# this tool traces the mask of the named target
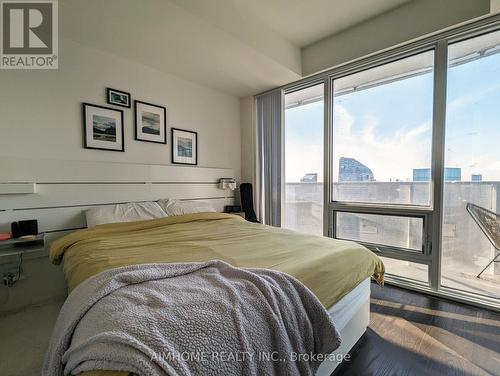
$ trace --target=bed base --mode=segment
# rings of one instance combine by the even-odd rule
[[[335,356],[332,356],[327,359],[321,364],[316,373],[316,376],[330,376],[333,371],[341,364],[344,358],[358,341],[365,332],[369,324],[370,312],[370,297],[368,294],[368,297],[363,299],[362,303],[352,316],[347,322],[343,328],[339,329],[341,336],[342,342],[339,348],[331,354]]]

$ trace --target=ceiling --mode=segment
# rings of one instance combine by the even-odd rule
[[[248,1],[236,1],[254,17],[258,18],[294,44],[300,47],[304,47],[325,37],[336,33],[403,4],[411,0],[301,0],[252,0]]]
[[[300,48],[317,40],[366,20],[400,5],[409,0],[196,0],[60,0],[60,30],[61,36],[186,79],[239,97],[255,94],[264,90],[296,80],[302,76]]]

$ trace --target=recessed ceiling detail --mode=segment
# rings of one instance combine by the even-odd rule
[[[84,0],[65,0],[59,2],[61,36],[183,78],[239,97],[253,94],[300,78],[302,74],[301,61],[301,47],[400,5],[408,0],[210,0]]]

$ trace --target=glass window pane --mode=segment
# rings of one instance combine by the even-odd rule
[[[423,243],[423,218],[418,218],[368,214],[338,212],[336,224],[336,237],[338,238],[383,245],[405,248],[418,251],[422,251]]]
[[[282,226],[291,229],[307,233],[319,235],[323,235],[323,160],[324,118],[323,89],[325,85],[321,84],[285,95],[284,158],[285,184],[284,198],[282,208]]]
[[[453,167],[461,172],[453,181],[445,178],[442,245],[441,282],[443,286],[491,296],[500,297],[500,262],[493,263],[477,279],[477,276],[495,256],[498,252],[466,209],[467,203],[472,203],[495,213],[500,213],[500,31],[463,41],[449,46],[449,61],[448,76],[445,162],[447,166]],[[500,221],[492,220],[490,224],[500,236]]]
[[[428,266],[425,264],[414,263],[412,262],[389,258],[381,257],[384,264],[386,273],[402,277],[421,282],[428,284]]]
[[[423,53],[338,79],[334,81],[333,128],[333,176],[334,180],[333,197],[335,201],[422,205],[427,206],[431,204],[430,174],[431,162],[433,91],[433,51]]]

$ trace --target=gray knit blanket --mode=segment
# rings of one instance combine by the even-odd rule
[[[72,375],[91,370],[106,370],[127,371],[144,376],[177,375],[313,375],[324,357],[340,346],[340,338],[328,313],[313,293],[295,278],[283,273],[269,270],[236,268],[222,261],[211,261],[204,263],[134,265],[108,270],[86,280],[71,293],[62,308],[54,329],[42,372],[44,376]]]

